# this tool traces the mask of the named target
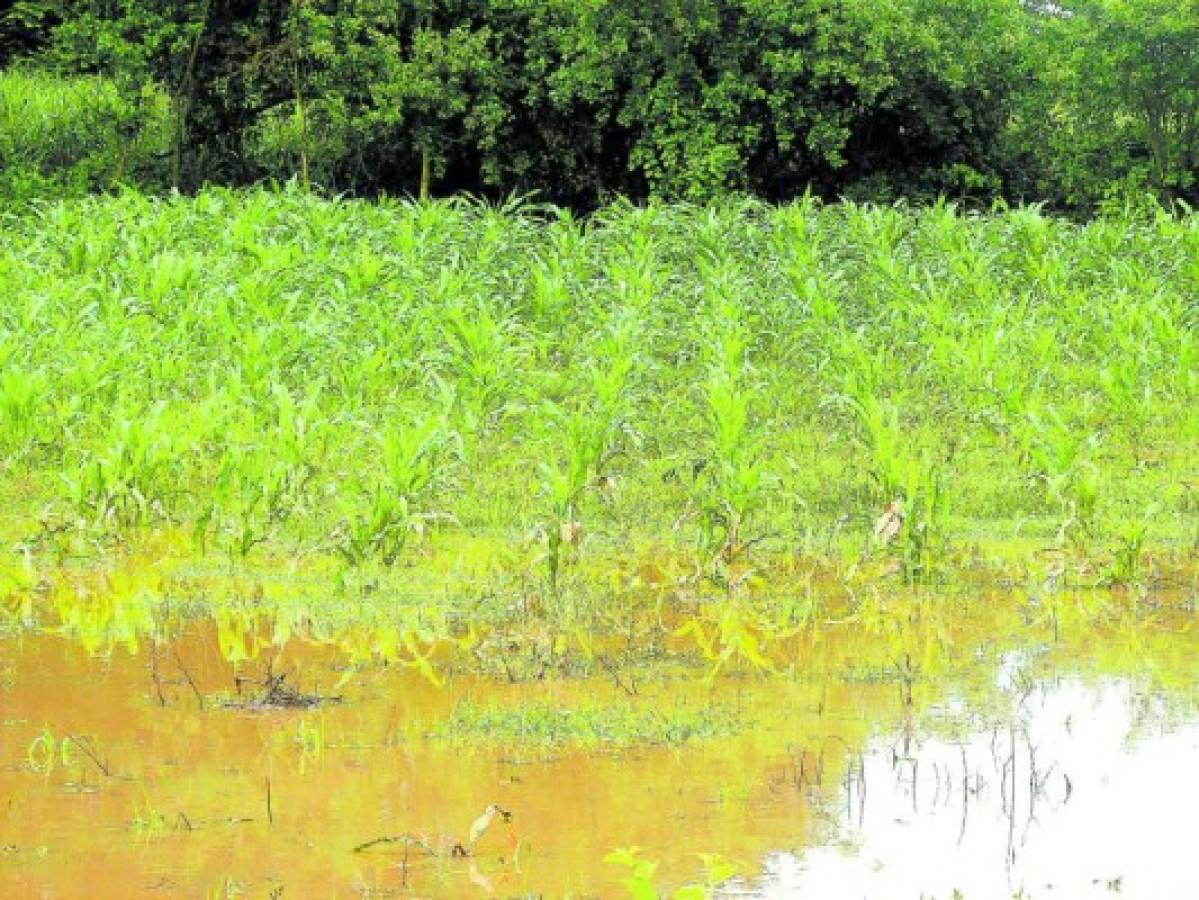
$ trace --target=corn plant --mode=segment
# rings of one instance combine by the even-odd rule
[[[324,382],[317,379],[299,399],[282,385],[275,382],[270,393],[271,402],[266,409],[269,422],[268,444],[255,446],[238,441],[227,447],[221,458],[208,503],[196,520],[194,534],[202,549],[213,533],[233,558],[244,560],[255,547],[267,541],[294,516],[304,514],[314,501],[313,487],[330,438],[330,428],[322,420],[320,405]]]
[[[721,574],[726,566],[742,557],[750,544],[761,537],[753,533],[752,517],[759,510],[769,478],[764,462],[765,438],[753,419],[758,390],[752,382],[753,372],[747,359],[751,341],[750,327],[730,285],[721,282],[721,273],[713,272],[712,304],[713,334],[705,349],[707,374],[703,387],[703,413],[712,455],[703,476],[704,494],[701,501],[705,527],[705,544],[713,554],[713,572],[728,584]]]
[[[1055,409],[1044,410],[1034,407],[1019,427],[1019,438],[1033,475],[1043,484],[1046,502],[1057,507],[1060,518],[1059,538],[1077,543],[1086,537],[1094,535],[1095,519],[1102,488],[1102,480],[1098,469],[1089,458],[1099,444],[1097,435],[1069,422]]]
[[[615,420],[602,418],[591,406],[568,408],[551,403],[544,406],[544,415],[551,429],[558,449],[565,457],[542,463],[539,468],[544,496],[548,502],[549,518],[543,525],[546,544],[546,570],[551,589],[556,591],[565,551],[578,543],[581,536],[581,503],[585,492],[595,484],[597,475],[613,451],[616,433]]]
[[[448,370],[453,379],[453,412],[461,434],[476,439],[492,424],[494,419],[519,391],[518,369],[519,359],[515,346],[515,325],[507,318],[494,314],[485,305],[473,309],[451,308],[440,315],[440,327],[447,353]]]
[[[595,485],[605,466],[616,452],[623,431],[626,396],[634,366],[636,325],[632,319],[613,323],[597,345],[597,357],[587,370],[587,394],[562,403],[547,400],[541,409],[552,443],[546,459],[539,466],[542,492],[548,506],[548,518],[541,523],[546,545],[545,561],[547,578],[552,591],[557,592],[565,551],[578,543],[581,535],[581,502],[586,491]]]
[[[168,475],[178,460],[174,435],[164,422],[163,409],[160,405],[143,419],[120,418],[111,426],[101,447],[87,454],[75,470],[64,474],[68,498],[80,516],[99,526],[115,525],[121,527],[140,524],[165,515],[167,498],[171,492]]]
[[[390,430],[377,435],[376,444],[382,471],[370,480],[360,480],[347,517],[339,527],[336,548],[350,565],[360,565],[373,557],[388,565],[394,565],[413,535],[419,533],[432,518],[434,512],[420,506],[428,497],[448,466],[456,435],[446,430],[439,418],[432,418],[405,428]]]
[[[39,414],[47,394],[47,387],[44,376],[41,372],[12,367],[0,373],[0,447],[8,454],[19,454],[39,432]]]
[[[946,521],[948,513],[948,496],[942,475],[932,453],[919,447],[917,435],[901,425],[900,408],[895,399],[880,399],[866,386],[878,383],[872,379],[864,380],[852,373],[846,379],[845,403],[852,412],[859,430],[859,441],[867,455],[869,473],[876,488],[873,495],[877,509],[886,509],[875,525],[875,540],[884,545],[895,544],[904,577],[911,581],[924,580],[933,575],[946,550]]]
[[[1157,506],[1153,505],[1141,516],[1130,517],[1117,521],[1114,531],[1115,547],[1112,559],[1105,574],[1106,580],[1112,583],[1129,585],[1140,583],[1145,575],[1144,552],[1150,528],[1150,524],[1157,512]]]
[[[301,190],[207,188],[192,196],[146,197],[133,192],[46,204],[35,214],[5,215],[0,250],[0,464],[8,483],[5,528],[20,534],[47,508],[105,532],[70,529],[58,544],[64,555],[118,553],[188,527],[202,553],[213,547],[238,562],[261,553],[265,563],[325,552],[364,564],[400,559],[432,520],[455,532],[421,576],[441,580],[461,547],[488,559],[486,580],[524,585],[529,559],[506,550],[537,525],[537,575],[564,593],[564,568],[580,561],[583,535],[597,534],[595,569],[624,573],[623,557],[649,547],[698,556],[700,574],[726,589],[755,583],[750,574],[793,573],[805,557],[835,558],[848,522],[883,523],[868,549],[922,581],[945,566],[947,501],[972,532],[1011,533],[1050,518],[1066,543],[1122,539],[1120,510],[1163,504],[1147,541],[1193,542],[1188,503],[1199,414],[1196,216],[1107,216],[1079,224],[1034,208],[968,213],[943,203],[926,208],[730,200],[705,206],[613,204],[582,221],[560,211],[467,202],[331,201]],[[385,465],[383,445],[430,422],[448,436],[415,456],[435,460],[436,475],[423,487]],[[652,588],[668,596],[682,574]],[[571,579],[581,596],[595,586]]]

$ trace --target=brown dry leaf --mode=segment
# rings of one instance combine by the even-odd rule
[[[902,498],[898,498],[888,505],[875,524],[874,531],[874,538],[883,546],[887,546],[898,537],[904,523],[904,514]]]
[[[654,563],[645,563],[640,568],[638,574],[642,582],[646,584],[659,584],[665,581],[665,577],[662,571]]]
[[[738,590],[753,579],[755,575],[755,571],[750,568],[744,568],[746,569],[728,573],[727,578],[729,589],[734,592]]]
[[[731,563],[742,555],[745,549],[745,545],[736,541],[726,541],[722,547],[720,556],[723,561],[727,563]]]
[[[579,537],[581,529],[581,525],[578,521],[562,522],[560,528],[560,538],[563,544],[572,545],[576,543]]]

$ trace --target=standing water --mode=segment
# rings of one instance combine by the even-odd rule
[[[0,896],[72,897],[84,883],[92,896],[622,896],[639,879],[663,896],[736,868],[722,896],[809,897],[1190,897],[1199,895],[1199,877],[1188,864],[1199,771],[1192,765],[1199,743],[1188,661],[1194,658],[1190,629],[1171,620],[1130,633],[1114,628],[1062,646],[977,635],[957,665],[875,663],[870,655],[877,642],[850,628],[798,641],[790,668],[769,675],[732,671],[712,679],[684,657],[638,684],[601,676],[498,680],[443,660],[438,684],[418,671],[348,653],[346,639],[285,634],[272,643],[201,617],[167,638],[127,631],[108,641],[82,640],[78,628],[26,629],[0,639]],[[492,803],[512,814],[510,822],[497,815],[471,828]],[[1157,668],[1140,664],[1149,645]]]

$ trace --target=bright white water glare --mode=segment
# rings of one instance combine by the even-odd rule
[[[1160,704],[1123,681],[1094,687],[1067,681],[1034,690],[1018,704],[1010,724],[980,729],[961,742],[901,735],[871,742],[841,788],[842,803],[833,839],[823,846],[775,853],[765,861],[763,877],[728,892],[739,896],[837,898],[1056,898],[1125,897],[1165,900],[1199,898],[1196,832],[1199,816],[1199,724],[1170,724]]]

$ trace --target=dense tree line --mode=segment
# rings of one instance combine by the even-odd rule
[[[338,192],[523,192],[585,208],[614,195],[702,198],[733,190],[781,200],[810,190],[824,196],[1045,200],[1057,206],[1089,209],[1108,196],[1152,190],[1167,199],[1197,200],[1199,189],[1199,0],[1065,0],[1053,3],[997,0],[510,0],[16,0],[0,16],[0,65],[34,66],[67,75],[100,74],[113,81],[132,110],[170,110],[172,128],[157,178],[186,189],[208,181],[238,183],[294,177]]]

